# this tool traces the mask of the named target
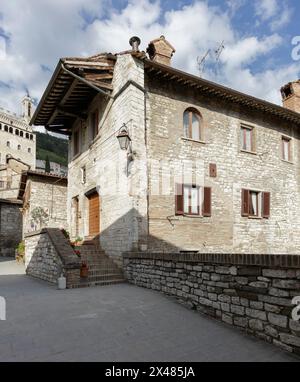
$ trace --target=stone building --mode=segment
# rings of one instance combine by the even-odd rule
[[[16,248],[22,239],[22,216],[21,211],[22,203],[16,200],[12,201],[3,199],[0,199],[0,256],[14,256]]]
[[[67,167],[59,163],[50,161],[50,173],[60,176],[64,176],[67,177]],[[46,172],[46,161],[44,160],[37,159],[36,162],[36,170],[40,172]]]
[[[9,159],[12,158],[32,169],[35,169],[36,151],[36,140],[35,135],[29,123],[33,110],[33,104],[31,99],[27,94],[22,101],[22,117],[0,108],[0,198],[17,198],[18,190],[17,184],[18,185],[20,178],[20,174],[11,167],[9,163]]]
[[[286,85],[282,90],[285,107],[278,106],[170,67],[175,49],[162,37],[149,43],[147,53],[139,51],[139,38],[131,38],[132,49],[118,54],[101,54],[86,58],[69,58],[61,59],[31,121],[34,125],[44,125],[49,131],[69,135],[68,196],[67,200],[68,222],[72,238],[78,236],[98,239],[103,250],[120,262],[125,251],[164,252],[193,251],[207,253],[297,254],[300,248],[299,187],[299,128],[300,124],[299,81]]]
[[[22,172],[20,186],[18,194],[18,198],[23,204],[22,210],[23,222],[23,237],[27,234],[34,231],[40,230],[47,227],[58,228],[67,228],[67,214],[66,210],[67,200],[67,178],[47,173],[41,173],[37,171],[30,170]]]

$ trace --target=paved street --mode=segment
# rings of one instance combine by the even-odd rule
[[[295,361],[295,358],[273,346],[248,336],[238,330],[189,310],[162,294],[127,284],[72,290],[58,291],[55,286],[25,276],[22,265],[16,265],[14,261],[0,261],[0,295],[7,299],[7,321],[0,321],[0,361]]]

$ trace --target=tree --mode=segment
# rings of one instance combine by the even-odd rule
[[[45,167],[45,171],[46,173],[50,173],[51,172],[50,163],[48,155],[46,156]]]

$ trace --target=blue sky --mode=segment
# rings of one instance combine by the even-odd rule
[[[292,38],[300,35],[300,2],[296,0],[174,0],[39,0],[0,0],[0,105],[16,112],[20,111],[19,102],[27,87],[34,99],[39,100],[60,57],[71,56],[84,56],[106,51],[115,53],[129,48],[128,41],[132,35],[138,35],[142,40],[141,48],[145,50],[149,41],[163,34],[176,49],[172,65],[180,69],[199,75],[196,57],[201,57],[210,49],[202,76],[252,95],[280,104],[279,88],[287,82],[300,78],[300,59],[292,59]],[[214,52],[223,39],[225,46],[217,68]]]

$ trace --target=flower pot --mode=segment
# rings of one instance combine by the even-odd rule
[[[87,278],[88,276],[88,268],[87,264],[83,263],[82,265],[81,263],[80,273],[80,277],[83,278]]]

